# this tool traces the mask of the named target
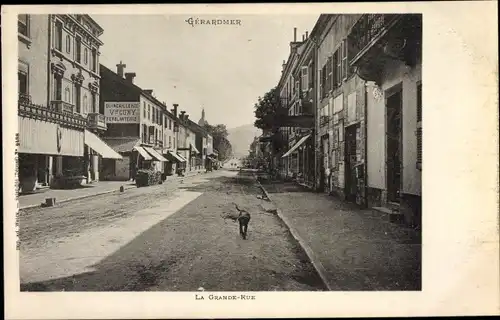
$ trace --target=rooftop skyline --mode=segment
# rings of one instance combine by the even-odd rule
[[[202,15],[193,17],[208,20],[217,19],[241,19],[241,25],[191,25],[185,21],[192,16],[186,15],[95,15],[91,17],[105,29],[101,39],[104,43],[101,49],[100,63],[116,72],[116,66],[121,60],[126,66],[125,72],[134,72],[138,75],[133,82],[143,89],[152,89],[157,100],[164,101],[170,109],[173,103],[179,103],[179,109],[186,111],[196,123],[201,116],[202,108],[205,108],[206,120],[212,124],[225,124],[229,129],[254,122],[254,105],[259,97],[277,84],[280,77],[282,61],[287,59],[289,54],[289,44],[293,39],[293,28],[297,27],[297,40],[307,31],[311,31],[319,15]]]

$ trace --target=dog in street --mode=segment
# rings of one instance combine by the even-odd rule
[[[241,237],[245,240],[247,236],[248,226],[250,219],[250,213],[244,209],[240,209],[236,203],[234,203],[235,206],[239,213],[239,215],[237,219],[239,223],[239,230]]]

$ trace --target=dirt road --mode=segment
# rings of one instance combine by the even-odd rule
[[[261,192],[251,175],[219,170],[212,173],[186,178],[182,181],[152,187],[133,189],[121,194],[111,194],[63,204],[55,208],[33,209],[21,213],[20,254],[21,290],[30,291],[194,291],[201,287],[209,291],[325,290],[324,286],[305,255],[279,219],[271,212],[266,212],[270,204],[260,198]],[[234,203],[252,213],[248,239],[244,240],[239,237],[237,223],[227,217],[237,214]]]

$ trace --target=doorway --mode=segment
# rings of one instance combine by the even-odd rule
[[[401,181],[401,166],[402,150],[401,146],[402,128],[402,86],[399,85],[387,93],[386,104],[386,173],[387,195],[387,200],[390,202],[399,202]]]
[[[357,156],[357,137],[359,134],[359,124],[346,127],[345,132],[345,145],[346,149],[345,154],[345,163],[346,161],[345,170],[346,170],[345,175],[345,193],[347,201],[355,202],[358,190],[358,186],[356,174]]]

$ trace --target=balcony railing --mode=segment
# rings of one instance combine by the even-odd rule
[[[356,63],[365,52],[377,42],[381,39],[381,38],[394,24],[400,17],[402,15],[396,14],[364,14],[358,21],[353,28],[348,38],[350,49],[351,64]]]
[[[88,114],[87,115],[87,120],[89,128],[94,129],[102,130],[106,130],[108,128],[107,127],[104,114],[96,113],[90,113]]]
[[[70,103],[60,100],[52,100],[51,103],[50,108],[53,112],[54,111],[62,113],[74,113],[74,105],[73,105]]]
[[[18,110],[18,114],[20,117],[31,118],[37,120],[63,124],[67,126],[81,129],[85,128],[87,123],[85,118],[84,118],[79,114],[67,112],[62,112],[55,108],[48,108],[45,106],[35,104],[31,102],[31,97],[26,94],[20,94],[19,97]]]

